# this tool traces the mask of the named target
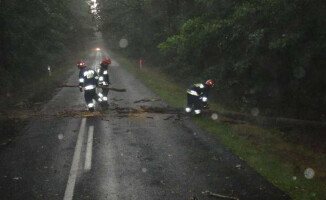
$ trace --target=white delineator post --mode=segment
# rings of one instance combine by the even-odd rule
[[[48,67],[49,76],[53,75],[52,74],[51,70],[51,66],[49,64]]]

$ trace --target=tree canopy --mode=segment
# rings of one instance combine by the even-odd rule
[[[89,36],[92,32],[87,22],[90,16],[83,14],[88,12],[89,7],[86,2],[81,0],[46,0],[0,0],[0,7],[1,45],[0,82],[1,87],[0,92],[5,93],[22,84],[44,73],[46,69],[47,65],[56,65],[66,60],[70,52],[83,48],[85,38]]]
[[[165,1],[153,0],[100,0],[100,13],[102,21],[102,30],[110,40],[117,44],[119,39],[126,38],[129,42],[128,48],[121,51],[133,57],[146,57],[159,67],[168,70],[169,74],[176,77],[189,77],[188,81],[197,81],[212,78],[217,79],[217,87],[214,93],[218,101],[224,105],[247,111],[253,108],[259,108],[265,115],[278,115],[308,119],[325,119],[326,98],[325,94],[326,82],[325,76],[326,24],[325,1],[319,0],[314,1],[304,0],[242,0],[169,0]]]

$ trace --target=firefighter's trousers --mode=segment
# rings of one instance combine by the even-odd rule
[[[201,106],[201,102],[199,98],[199,96],[192,95],[187,93],[187,107],[191,108],[191,109],[193,108],[195,110],[200,110]]]
[[[85,90],[84,95],[86,103],[88,108],[91,109],[93,108],[94,110],[93,98],[96,102],[97,101],[100,99],[97,94],[96,92],[96,88],[88,90]]]

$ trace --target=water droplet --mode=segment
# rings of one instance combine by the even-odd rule
[[[58,139],[61,140],[63,139],[63,134],[58,134]]]
[[[211,117],[213,120],[217,120],[218,119],[218,115],[215,113],[214,112],[211,116]]]
[[[128,45],[128,40],[123,38],[123,40],[122,38],[119,42],[119,46],[122,48],[126,48]]]
[[[257,116],[259,115],[259,109],[258,108],[255,108],[251,109],[251,114],[256,117]]]
[[[304,174],[305,178],[310,179],[312,179],[315,175],[315,173],[313,169],[311,168],[307,168],[304,172]]]
[[[147,169],[146,168],[142,168],[142,172],[145,173],[147,172]]]

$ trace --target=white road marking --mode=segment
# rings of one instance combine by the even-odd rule
[[[73,159],[69,176],[65,192],[64,199],[65,200],[72,200],[73,198],[74,189],[77,176],[80,158],[83,141],[84,133],[85,132],[86,118],[83,118],[81,123],[77,141],[73,157]]]
[[[93,138],[94,126],[90,126],[88,132],[88,138],[87,143],[86,156],[84,169],[86,170],[90,170],[91,169],[92,159],[92,154]]]

